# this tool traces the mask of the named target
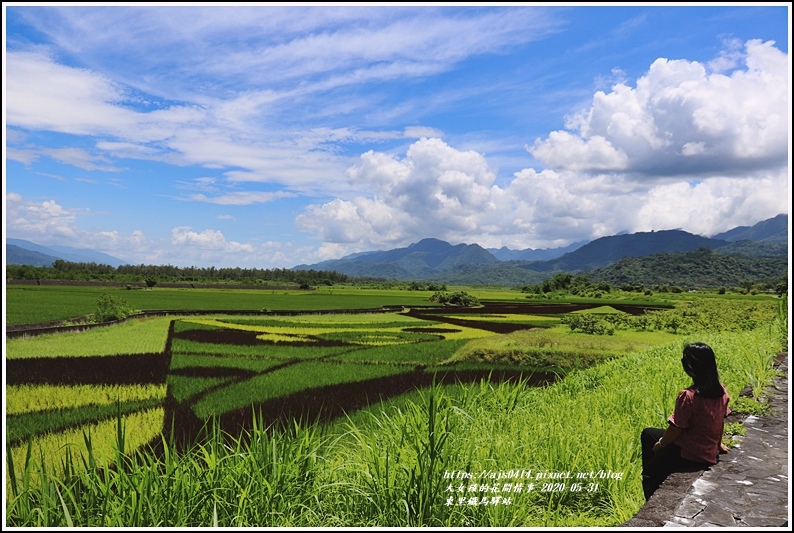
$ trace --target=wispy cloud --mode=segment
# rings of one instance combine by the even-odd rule
[[[212,197],[208,197],[203,194],[197,194],[187,197],[193,201],[210,203],[222,205],[247,205],[271,202],[283,198],[295,197],[295,193],[279,192],[237,192],[220,196]]]
[[[103,156],[92,155],[83,150],[75,148],[50,148],[48,149],[42,149],[40,153],[62,163],[74,166],[81,169],[90,171],[97,170],[105,172],[118,172],[124,170],[109,163],[109,160]]]

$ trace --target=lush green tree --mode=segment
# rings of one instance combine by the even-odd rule
[[[449,293],[441,291],[438,291],[429,297],[429,301],[439,303],[445,305],[450,305],[466,307],[477,305],[479,305],[479,300],[465,291],[458,291],[453,293]]]
[[[105,292],[96,300],[96,310],[93,317],[96,322],[104,322],[122,319],[135,312],[127,303],[123,298],[110,295]]]

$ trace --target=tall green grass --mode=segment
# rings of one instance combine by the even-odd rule
[[[778,302],[777,313],[772,323],[772,328],[779,340],[781,347],[787,350],[789,338],[789,307],[788,294],[786,291]]]
[[[124,429],[120,427],[115,443],[117,461],[113,465],[96,460],[90,440],[86,440],[86,450],[81,458],[83,469],[72,463],[66,476],[54,475],[48,466],[37,465],[33,452],[17,464],[23,473],[37,475],[43,482],[36,486],[23,476],[8,493],[7,507],[8,525],[37,524],[42,527],[65,526],[114,527],[157,527],[181,524],[219,525],[229,527],[251,525],[296,524],[298,516],[313,513],[313,479],[320,457],[318,450],[325,440],[318,428],[303,428],[296,425],[284,433],[270,434],[255,421],[252,439],[244,441],[240,439],[233,443],[215,426],[209,425],[207,438],[185,455],[176,455],[164,441],[165,454],[162,458],[147,446],[134,453],[124,453]]]

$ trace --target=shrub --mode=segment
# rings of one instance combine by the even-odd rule
[[[604,319],[591,314],[570,314],[562,317],[561,322],[568,325],[572,331],[580,331],[587,334],[596,335],[613,335],[615,330],[615,326]]]
[[[96,311],[93,316],[95,322],[104,322],[122,319],[136,312],[126,304],[128,303],[123,298],[115,297],[105,292],[96,300]]]
[[[480,300],[464,291],[460,291],[449,294],[441,291],[437,291],[429,297],[429,301],[439,303],[445,305],[452,305],[466,307],[478,305]]]

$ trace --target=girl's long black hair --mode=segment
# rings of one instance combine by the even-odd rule
[[[683,352],[682,363],[685,371],[693,380],[696,393],[706,398],[718,398],[722,396],[724,392],[719,377],[714,353],[711,347],[704,343],[696,342],[685,345]]]

